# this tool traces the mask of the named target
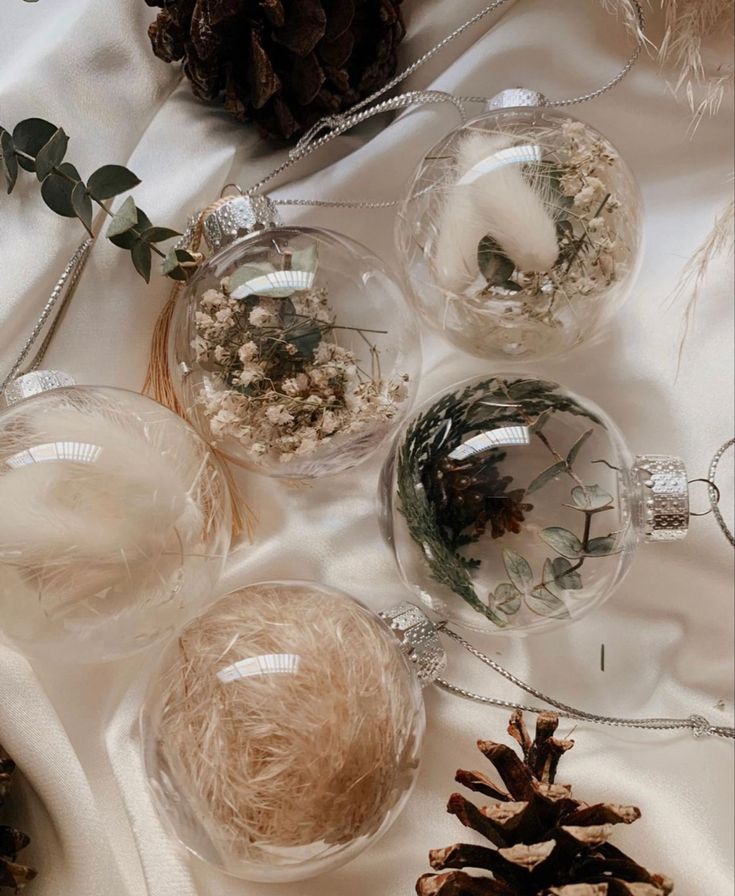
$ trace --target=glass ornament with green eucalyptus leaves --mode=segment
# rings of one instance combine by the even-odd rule
[[[424,603],[444,618],[481,631],[526,633],[576,618],[608,598],[628,570],[639,541],[672,540],[685,536],[689,518],[687,473],[681,460],[663,454],[632,457],[615,423],[593,403],[554,383],[516,373],[475,378],[453,386],[425,403],[399,431],[381,477],[381,522],[405,582]]]

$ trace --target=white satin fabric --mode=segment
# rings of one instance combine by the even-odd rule
[[[326,877],[286,887],[231,881],[188,859],[167,836],[152,811],[140,767],[135,722],[149,657],[105,667],[32,666],[9,648],[0,646],[0,739],[22,768],[18,823],[35,835],[28,857],[41,871],[32,896],[407,896],[427,866],[427,850],[468,836],[444,810],[456,767],[481,767],[476,738],[503,738],[507,712],[471,705],[431,688],[426,694],[429,722],[420,781],[406,811],[383,841],[346,867]],[[674,100],[654,61],[646,57],[621,87],[576,111],[615,142],[641,181],[645,202],[646,256],[632,297],[602,341],[559,361],[525,368],[559,380],[603,406],[617,421],[634,451],[678,453],[694,475],[704,475],[713,450],[733,432],[733,284],[730,258],[720,258],[709,270],[677,379],[677,349],[683,306],[666,304],[686,260],[706,236],[731,191],[733,123],[731,100],[689,140],[689,110]],[[143,179],[135,198],[156,222],[182,228],[190,211],[210,202],[228,180],[251,184],[283,157],[254,132],[194,100],[174,69],[153,58],[145,31],[153,12],[140,0],[3,0],[0,33],[0,123],[10,128],[23,117],[40,116],[62,125],[71,137],[69,155],[85,175],[104,163],[126,163]],[[619,591],[604,608],[567,628],[527,640],[491,639],[483,646],[519,675],[561,699],[603,713],[634,716],[703,714],[714,722],[732,724],[732,552],[711,519],[695,520],[686,543],[644,547]],[[732,892],[733,745],[719,740],[576,725],[577,748],[564,760],[561,776],[584,799],[638,804],[644,817],[614,839],[643,863],[676,879],[678,894],[721,896]],[[297,491],[262,478],[242,476],[243,489],[259,516],[257,540],[236,546],[220,591],[269,577],[310,578],[347,589],[377,610],[406,597],[390,554],[381,541],[373,508],[380,457],[348,474]],[[598,85],[615,71],[628,48],[622,30],[591,0],[520,0],[449,47],[409,83],[481,95],[521,83],[554,97],[571,96]],[[48,365],[66,369],[81,382],[141,386],[153,322],[169,291],[162,277],[146,288],[123,253],[101,240],[48,357]],[[65,262],[83,234],[76,223],[56,218],[40,202],[37,184],[26,174],[14,194],[0,204],[0,371],[9,367]],[[343,137],[292,171],[296,179],[277,192],[288,197],[392,198],[401,192],[421,154],[456,121],[450,106],[416,111],[385,127]],[[390,262],[393,258],[392,211],[299,210],[286,210],[287,221],[323,224],[363,241]],[[408,34],[401,56],[408,63],[483,3],[405,0]],[[421,398],[454,381],[489,369],[426,332]],[[512,700],[521,694],[452,650],[450,678]],[[732,516],[732,456],[722,463],[726,513]],[[606,644],[606,669],[600,671],[600,644]],[[660,16],[654,13],[650,32],[660,32]]]

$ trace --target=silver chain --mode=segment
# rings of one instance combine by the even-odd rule
[[[43,310],[8,374],[0,383],[0,394],[21,373],[27,358],[57,305],[62,300],[57,312],[41,345],[27,368],[28,371],[36,370],[41,364],[65,309],[73,293],[78,280],[84,268],[94,241],[94,237],[88,237],[80,245],[70,259],[51,293]]]
[[[709,485],[708,492],[711,510],[721,530],[731,545],[735,548],[735,536],[725,521],[719,506],[720,500],[720,494],[716,484],[716,475],[719,463],[722,457],[727,450],[735,445],[735,438],[731,438],[722,445],[715,454],[711,462],[708,473]]]
[[[441,91],[409,91],[387,100],[378,101],[380,97],[402,82],[450,43],[486,16],[505,4],[509,0],[494,0],[445,37],[376,91],[353,106],[345,113],[326,116],[310,128],[301,138],[286,160],[254,185],[246,189],[248,194],[256,193],[298,161],[358,124],[381,113],[414,105],[450,102],[458,108],[462,120],[466,120],[466,106],[472,103],[487,103],[489,98],[482,96],[457,96]],[[622,69],[600,88],[572,98],[544,101],[545,106],[557,108],[576,105],[597,98],[615,87],[631,70],[639,58],[645,42],[645,18],[640,0],[633,0],[637,22],[635,46]],[[397,206],[401,200],[368,201],[362,200],[275,199],[275,204],[282,206],[306,206],[332,208],[375,209]]]
[[[555,708],[560,716],[579,721],[586,721],[611,726],[655,730],[691,730],[695,737],[714,736],[735,740],[735,728],[713,725],[704,717],[696,714],[685,718],[645,718],[635,719],[600,715],[580,710],[555,699],[527,684],[491,658],[485,655],[460,635],[452,630],[443,622],[436,627],[458,643],[472,655],[523,691]],[[455,685],[442,678],[437,678],[435,683],[447,691],[472,701],[503,708],[518,709],[526,712],[539,713],[548,710],[478,694]]]

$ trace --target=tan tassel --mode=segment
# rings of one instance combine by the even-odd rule
[[[184,408],[178,400],[171,377],[167,356],[168,352],[167,348],[171,322],[177,301],[182,289],[182,284],[177,284],[174,288],[170,297],[160,313],[155,325],[152,337],[149,363],[142,391],[186,420],[187,415]]]
[[[157,319],[152,335],[149,362],[142,391],[184,419],[188,420],[187,412],[178,399],[171,376],[168,360],[168,344],[171,324],[176,305],[186,283],[177,283]],[[215,446],[210,446],[220,462],[225,480],[228,486],[231,498],[232,534],[236,539],[243,531],[247,532],[248,539],[252,542],[255,528],[255,517],[252,511],[241,499],[241,495],[232,470],[225,456]],[[189,248],[194,253],[199,252],[202,236],[202,224],[204,216],[224,200],[219,200],[200,213]]]

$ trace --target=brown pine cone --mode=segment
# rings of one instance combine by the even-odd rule
[[[495,783],[481,772],[459,770],[455,780],[469,789],[498,802],[480,808],[457,792],[450,797],[448,809],[462,824],[485,837],[492,846],[458,844],[430,852],[430,863],[436,873],[424,874],[416,883],[417,896],[668,896],[674,885],[664,876],[651,873],[607,841],[617,823],[630,824],[641,816],[637,807],[601,803],[590,805],[573,798],[571,786],[555,783],[558,761],[575,742],[554,738],[559,719],[554,713],[539,714],[535,739],[531,739],[520,712],[513,713],[508,730],[521,747],[522,758],[509,746],[484,740],[477,747],[495,767],[504,786]]]
[[[11,827],[0,825],[0,889],[8,888],[17,891],[21,889],[36,876],[36,871],[15,861],[18,853],[29,844],[30,840],[25,834]],[[9,791],[15,767],[14,763],[0,746],[0,808],[3,804],[6,796]]]
[[[399,0],[145,0],[148,5],[163,8],[148,30],[155,55],[167,62],[182,60],[195,96],[208,101],[224,100],[225,108],[240,121],[254,120],[266,135],[294,139],[324,115],[341,112],[385,83],[396,72],[397,46],[405,34]]]

